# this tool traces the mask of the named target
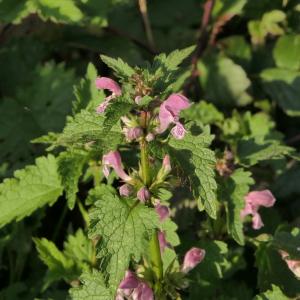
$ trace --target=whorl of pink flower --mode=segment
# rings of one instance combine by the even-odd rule
[[[267,207],[272,207],[274,204],[276,200],[273,195],[269,190],[264,190],[262,191],[253,191],[248,193],[245,197],[245,206],[243,210],[241,212],[241,218],[243,218],[248,215],[252,215],[252,227],[257,230],[261,228],[264,224],[263,223],[260,215],[258,212],[260,206]]]
[[[183,273],[187,273],[194,268],[204,259],[205,255],[205,250],[200,248],[193,247],[188,251],[187,252],[185,255],[183,263],[181,270]]]
[[[95,82],[97,88],[100,89],[106,89],[110,91],[111,93],[111,95],[105,98],[105,101],[100,104],[96,109],[97,113],[103,113],[107,107],[110,101],[111,100],[116,97],[121,95],[121,89],[117,82],[109,78],[105,77],[98,77]]]
[[[188,108],[190,105],[189,100],[184,96],[180,94],[172,94],[161,104],[159,112],[159,118],[160,126],[157,131],[160,133],[164,132],[168,128],[170,124],[175,124],[175,126],[171,132],[174,137],[178,139],[182,139],[186,132],[183,126],[179,121],[179,117],[181,110]]]
[[[118,151],[110,151],[108,154],[104,155],[102,159],[103,167],[103,172],[106,177],[108,177],[110,172],[110,168],[113,168],[118,176],[123,180],[125,181],[129,181],[132,179],[128,174],[127,175],[123,169],[122,164],[121,157]]]
[[[300,278],[300,260],[293,260],[288,258],[289,256],[290,255],[286,252],[282,250],[279,251],[279,252],[282,258],[286,263],[288,267],[294,274],[297,278]]]

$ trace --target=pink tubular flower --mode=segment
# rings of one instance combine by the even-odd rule
[[[119,285],[119,288],[122,289],[132,289],[138,287],[139,283],[139,281],[135,274],[132,271],[128,270],[127,270],[124,278]]]
[[[300,260],[292,260],[288,258],[289,256],[290,255],[286,252],[282,250],[279,251],[279,252],[282,258],[286,263],[289,269],[293,272],[296,277],[300,279]]]
[[[142,187],[142,189],[141,187],[137,193],[137,197],[140,201],[144,203],[148,200],[150,199],[151,195],[149,191],[146,187]]]
[[[169,217],[170,213],[170,212],[168,207],[164,205],[162,205],[159,203],[155,206],[155,210],[159,217],[160,221],[161,222],[162,222]]]
[[[245,206],[243,210],[241,212],[241,218],[243,218],[248,215],[252,215],[252,227],[257,230],[261,228],[264,224],[263,223],[260,215],[258,212],[260,206],[267,207],[272,207],[274,204],[276,200],[273,195],[269,190],[264,190],[262,191],[254,191],[247,194],[245,198]]]
[[[187,273],[194,268],[204,259],[205,255],[205,250],[200,248],[193,247],[185,254],[184,261],[181,270],[183,273]]]
[[[183,126],[179,121],[179,115],[181,111],[182,110],[187,108],[191,105],[190,104],[188,100],[185,96],[178,94],[173,94],[168,97],[168,99],[163,102],[160,107],[159,115],[160,127],[158,128],[158,132],[161,133],[165,131],[169,126],[170,124],[174,124],[176,125],[172,130],[171,132],[174,137],[178,139],[182,139],[184,136],[186,131],[185,130]]]
[[[124,172],[123,167],[122,169],[122,164],[120,155],[118,151],[110,151],[108,154],[104,155],[102,160],[103,166],[103,173],[107,178],[110,172],[109,168],[113,168],[118,176],[125,181],[130,181],[132,178]]]
[[[119,187],[119,191],[120,195],[124,197],[128,197],[132,194],[133,190],[132,186],[128,184],[123,184],[123,185]]]
[[[133,300],[154,300],[154,295],[152,290],[146,282],[140,282],[139,286],[135,289],[134,290],[131,296]]]
[[[112,94],[110,96],[106,97],[104,102],[99,105],[96,110],[98,114],[99,113],[103,113],[111,100],[116,97],[121,95],[121,89],[119,85],[113,80],[109,78],[105,77],[100,77],[96,79],[95,83],[97,88],[100,89],[106,89],[110,91],[111,91]]]

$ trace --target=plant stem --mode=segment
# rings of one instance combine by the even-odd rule
[[[150,243],[150,262],[152,266],[153,271],[155,274],[158,281],[160,281],[163,277],[163,265],[160,251],[160,247],[158,238],[158,234],[157,229],[153,234]]]
[[[67,213],[68,209],[68,207],[67,202],[66,202],[63,209],[61,214],[55,227],[52,239],[54,241],[56,241],[58,235],[62,225],[65,217]]]
[[[150,241],[149,249],[150,251],[150,262],[154,273],[158,282],[163,278],[163,265],[160,251],[160,247],[158,238],[158,234],[157,230],[155,230]],[[141,157],[141,161],[142,177],[145,185],[148,186],[151,184],[150,168],[149,163],[149,158],[147,146],[147,141],[143,138],[140,143]]]

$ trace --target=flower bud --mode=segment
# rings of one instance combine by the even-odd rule
[[[167,206],[163,205],[162,206],[159,202],[155,207],[155,210],[157,213],[161,222],[162,222],[167,218],[169,217],[170,213],[169,208]]]
[[[163,168],[165,172],[166,173],[168,174],[171,170],[170,156],[169,155],[165,155],[164,159],[163,160]]]
[[[128,197],[132,194],[133,190],[132,186],[128,184],[123,184],[123,185],[119,187],[119,191],[120,195],[124,197]]]
[[[126,140],[130,142],[140,137],[141,135],[142,137],[143,131],[140,127],[136,127],[130,128],[125,127],[124,129],[123,127],[123,133],[125,134]]]
[[[166,247],[170,247],[170,244],[167,242],[165,232],[161,231],[158,231],[158,237],[160,249],[161,254],[163,253]]]
[[[179,122],[177,122],[175,126],[172,128],[171,133],[174,137],[176,139],[183,139],[185,135],[186,131],[183,125]]]
[[[155,136],[153,133],[149,133],[145,136],[147,137],[145,138],[147,142],[150,142],[154,140]]]
[[[128,270],[127,270],[125,274],[125,276],[119,285],[119,289],[132,289],[138,287],[139,283],[139,281],[135,274],[132,271]]]
[[[140,201],[144,203],[148,200],[150,199],[151,195],[149,191],[146,187],[142,187],[142,189],[141,187],[137,193],[137,197]]]
[[[138,104],[139,105],[141,101],[142,97],[140,96],[136,96],[134,100],[136,104]]]
[[[185,255],[184,260],[181,271],[184,273],[186,273],[193,269],[194,268],[204,259],[205,255],[205,251],[206,250],[194,247],[193,246]]]

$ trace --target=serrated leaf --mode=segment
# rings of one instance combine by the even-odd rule
[[[133,68],[131,67],[125,62],[120,58],[115,59],[105,55],[101,55],[100,57],[105,64],[116,72],[116,76],[123,79],[126,79],[132,76],[135,72]]]
[[[163,53],[159,55],[154,58],[153,66],[155,69],[158,68],[162,67],[166,70],[170,72],[170,71],[174,71],[178,69],[178,67],[183,61],[185,59],[194,51],[195,47],[196,46],[191,46],[186,48],[179,50],[178,49],[173,51],[167,55]]]
[[[107,152],[111,150],[115,150],[118,144],[122,141],[123,137],[120,130],[117,126],[113,128],[109,131],[105,131],[103,123],[105,119],[103,115],[96,114],[95,112],[90,112],[83,110],[78,114],[73,117],[75,118],[69,118],[67,124],[62,133],[59,137],[56,144],[71,148],[92,149],[96,149],[99,151]]]
[[[259,295],[258,295],[253,299],[256,300],[286,300],[290,299],[290,298],[283,294],[282,290],[277,286],[276,285],[272,285],[272,289],[265,292]]]
[[[87,159],[87,154],[83,152],[75,151],[70,151],[66,152],[62,152],[59,156],[58,159],[58,171],[61,176],[63,185],[66,192],[66,196],[69,209],[73,209],[75,204],[76,198],[76,194],[78,191],[78,182],[81,175],[83,167]]]
[[[200,134],[191,127],[190,129],[183,139],[179,140],[172,138],[169,141],[171,157],[174,157],[180,167],[183,171],[185,176],[189,179],[190,185],[194,196],[198,201],[198,205],[200,208],[204,207],[204,208],[211,218],[216,218],[216,210],[217,202],[215,193],[217,188],[214,171],[215,165],[215,156],[213,151],[208,148],[214,137],[210,132],[209,127],[205,127],[204,131]]]
[[[242,67],[236,64],[230,59],[224,56],[219,55],[217,56],[211,56],[206,58],[202,61],[198,61],[198,67],[201,74],[199,78],[202,86],[205,92],[205,99],[212,102],[217,105],[231,107],[236,105],[241,106],[245,105],[251,102],[251,98],[247,91],[251,83]]]
[[[0,227],[14,220],[19,220],[30,214],[37,209],[47,204],[52,205],[62,193],[61,179],[58,173],[56,160],[53,155],[48,155],[48,157],[41,157],[36,159],[36,164],[27,167],[14,173],[14,178],[4,180],[0,185]]]
[[[109,276],[108,282],[110,287],[115,291],[125,272],[128,267],[131,258],[138,262],[142,254],[146,253],[148,249],[148,243],[152,235],[155,228],[158,227],[158,218],[156,212],[152,209],[148,208],[137,200],[125,199],[120,198],[116,195],[111,194],[110,190],[104,193],[96,188],[89,197],[96,198],[91,201],[99,200],[95,204],[95,208],[90,212],[91,223],[88,235],[92,238],[100,236],[101,238],[97,246],[98,250],[98,257],[102,259],[102,263],[107,265],[106,271]]]
[[[243,223],[241,217],[241,210],[245,207],[245,202],[244,198],[249,191],[249,186],[255,182],[251,177],[251,173],[246,171],[242,169],[236,169],[230,177],[225,179],[222,187],[221,188],[221,196],[223,201],[224,199],[227,203],[226,207],[227,215],[227,227],[228,233],[232,236],[235,241],[241,245],[245,245],[244,244]]]
[[[252,138],[242,138],[238,143],[237,154],[240,160],[240,163],[244,165],[251,166],[256,164],[261,161],[282,158],[291,154],[295,151],[292,147],[286,146],[282,144],[279,140],[269,140],[263,141]]]
[[[282,69],[272,68],[274,69],[266,69],[259,75],[262,79],[263,83],[263,87],[266,93],[270,96],[272,100],[276,101],[279,106],[290,116],[300,116],[300,101],[298,100],[298,96],[300,92],[300,84],[299,86],[300,78],[300,72],[292,70]]]
[[[70,295],[72,299],[73,300],[112,300],[115,298],[111,295],[110,291],[105,285],[104,281],[103,276],[99,271],[95,270],[94,269],[92,273],[85,273],[81,276],[80,281],[81,279],[82,284],[80,287],[76,288],[72,288],[70,291]]]
[[[54,243],[44,238],[40,239],[34,237],[34,241],[41,260],[47,265],[48,269],[47,274],[45,280],[45,287],[47,287],[54,281],[58,280],[63,279],[68,282],[77,278],[80,274],[81,270],[76,269],[74,261],[66,256],[63,252],[58,249]]]

